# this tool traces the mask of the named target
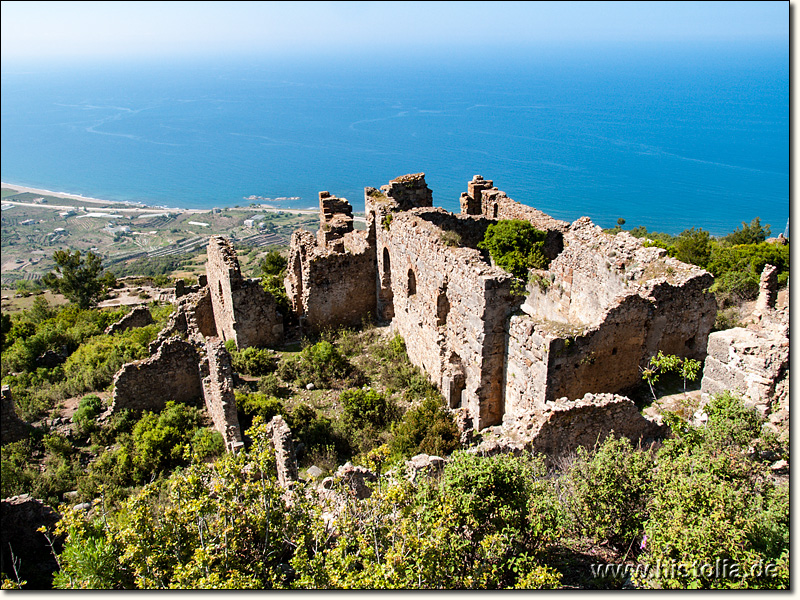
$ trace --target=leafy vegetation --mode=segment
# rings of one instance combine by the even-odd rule
[[[528,271],[532,269],[546,269],[549,263],[543,252],[544,243],[546,238],[546,232],[535,229],[530,222],[522,220],[501,220],[489,225],[483,240],[478,245],[478,249],[487,250],[495,263],[523,282],[527,281]]]
[[[582,451],[563,471],[548,470],[539,456],[504,454],[488,457],[457,451],[452,454],[440,477],[411,480],[384,475],[367,499],[357,500],[340,487],[340,509],[324,517],[325,505],[311,484],[300,484],[290,503],[275,480],[274,459],[263,421],[258,417],[247,434],[253,442],[245,452],[220,456],[213,464],[199,459],[161,481],[149,483],[112,512],[67,512],[59,527],[67,539],[56,584],[63,587],[254,588],[368,588],[389,589],[554,588],[575,577],[564,560],[570,544],[610,544],[617,559],[635,565],[683,565],[682,569],[639,569],[632,581],[637,586],[668,588],[771,588],[788,586],[788,485],[765,477],[763,460],[745,449],[762,439],[761,419],[733,396],[721,395],[708,404],[709,422],[698,428],[676,418],[671,420],[676,436],[657,450],[636,449],[628,440],[610,436],[593,450]],[[723,576],[708,575],[700,566],[724,559],[739,566]],[[594,577],[588,567],[579,580],[583,586],[621,586],[623,581]]]
[[[76,303],[81,309],[86,309],[96,304],[104,286],[100,278],[103,269],[101,259],[91,252],[86,253],[86,258],[82,260],[80,251],[75,251],[74,255],[71,251],[58,250],[52,255],[56,265],[54,272],[49,273],[43,278],[43,282],[54,291],[61,293],[72,302]]]
[[[29,438],[2,447],[2,496],[29,493],[59,508],[64,517],[57,527],[66,539],[54,585],[66,588],[260,588],[541,589],[561,587],[621,587],[625,580],[595,577],[582,557],[637,565],[706,563],[724,559],[741,567],[723,578],[696,571],[640,571],[627,585],[661,588],[703,587],[772,588],[789,587],[788,482],[772,474],[769,465],[789,451],[762,428],[763,418],[729,393],[717,397],[706,406],[707,424],[700,428],[669,412],[664,416],[675,436],[658,447],[642,448],[613,435],[558,466],[546,466],[543,457],[527,453],[482,456],[461,450],[459,431],[440,394],[423,373],[408,361],[404,340],[366,325],[362,331],[338,330],[280,352],[254,348],[232,352],[234,370],[249,377],[237,380],[236,401],[247,444],[240,453],[229,453],[201,408],[168,402],[163,410],[136,414],[126,411],[103,417],[105,391],[118,365],[144,355],[171,308],[152,308],[156,324],[109,336],[102,332],[124,312],[81,308],[76,303],[56,310],[38,297],[30,310],[3,320],[3,382],[11,384],[19,412],[29,420],[57,415],[59,403],[69,398],[78,408],[59,425],[38,423]],[[309,476],[289,493],[278,486],[266,424],[279,414],[291,427],[302,469],[315,465],[328,474],[348,459],[381,474],[368,499],[357,500],[339,480],[323,499]],[[405,478],[404,461],[420,452],[449,458],[439,475]],[[652,383],[668,372],[690,379],[699,372],[696,363],[658,354],[650,366]],[[88,511],[71,510],[67,503],[90,502]]]
[[[291,312],[288,297],[286,293],[283,281],[286,275],[287,259],[277,250],[273,249],[266,254],[259,265],[262,287],[275,299],[278,311],[285,317],[289,316]]]

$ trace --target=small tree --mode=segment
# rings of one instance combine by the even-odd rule
[[[750,224],[742,222],[741,228],[737,228],[730,234],[722,238],[731,245],[750,244],[758,244],[764,242],[771,232],[770,225],[762,226],[759,217],[755,217]]]
[[[95,305],[103,289],[103,284],[100,279],[100,275],[103,269],[101,259],[90,251],[83,260],[80,251],[75,252],[59,250],[54,253],[53,258],[56,264],[55,271],[47,274],[43,279],[44,284],[54,291],[62,293],[67,299],[76,304],[82,309],[87,309]]]
[[[286,257],[282,256],[278,250],[273,249],[267,253],[260,263],[259,267],[262,278],[261,284],[264,290],[271,294],[275,300],[277,305],[278,311],[285,315],[289,313],[290,308],[288,299],[283,282],[286,273],[287,261]]]

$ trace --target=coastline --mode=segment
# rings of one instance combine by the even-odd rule
[[[138,203],[108,200],[74,194],[24,186],[0,181],[0,187],[15,190],[21,193],[29,193],[69,200],[75,200],[83,202],[99,204],[121,212],[139,212],[143,213],[164,212],[169,212],[189,214],[201,214],[210,213],[213,209],[172,208],[161,206],[155,206]],[[241,207],[241,210],[249,210],[267,212],[281,212],[302,215],[319,213],[314,209],[284,209],[263,204],[258,207]],[[39,205],[3,199],[3,203],[58,209],[70,208],[70,206],[56,205]]]

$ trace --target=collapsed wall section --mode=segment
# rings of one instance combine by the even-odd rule
[[[214,424],[216,430],[222,434],[227,449],[231,452],[243,447],[243,442],[237,412],[234,390],[233,370],[230,356],[224,345],[223,341],[218,338],[210,338],[206,343],[206,349],[209,375],[203,379],[203,393],[207,410]]]
[[[505,337],[504,325],[508,316],[519,304],[520,298],[511,295],[512,277],[504,271],[487,263],[480,252],[473,248],[461,246],[457,240],[481,240],[488,224],[487,220],[453,216],[442,209],[420,209],[394,213],[389,227],[382,232],[378,255],[386,252],[393,298],[393,326],[404,339],[410,361],[423,369],[442,390],[450,406],[467,408],[477,429],[500,423],[504,410],[502,385]]]
[[[252,346],[271,346],[281,343],[283,339],[283,318],[277,310],[274,298],[262,288],[259,280],[249,279],[242,277],[237,256],[230,242],[222,236],[214,236],[209,239],[206,269],[208,282],[217,334],[225,340],[233,340],[240,349]]]
[[[558,457],[569,455],[581,447],[591,450],[613,432],[615,436],[628,438],[635,443],[645,443],[669,436],[669,428],[658,424],[642,416],[633,402],[626,397],[609,394],[588,394],[572,403],[563,399],[551,404],[540,420],[532,435],[531,449],[544,454],[551,465]]]
[[[565,250],[549,265],[549,271],[537,272],[528,285],[528,296],[521,308],[526,313],[509,321],[508,360],[506,387],[508,417],[522,416],[540,408],[543,403],[564,396],[574,400],[589,392],[620,392],[641,382],[640,369],[658,352],[702,360],[716,312],[716,302],[708,290],[713,280],[712,276],[703,270],[668,257],[663,249],[643,247],[639,241],[625,233],[614,235],[605,234],[586,217],[574,222],[565,236]]]
[[[153,323],[152,315],[146,306],[137,306],[131,312],[124,316],[118,321],[108,326],[104,332],[105,335],[111,335],[124,332],[132,328],[139,328],[144,327]]]
[[[293,312],[300,317],[302,326],[313,332],[340,326],[354,327],[361,324],[367,315],[374,314],[376,305],[374,228],[363,231],[353,231],[351,209],[346,200],[330,196],[329,192],[321,192],[320,197],[320,212],[321,226],[316,236],[308,231],[300,230],[293,233],[290,244],[287,272],[284,284]]]
[[[173,337],[161,344],[155,354],[149,358],[124,365],[115,376],[113,382],[114,389],[112,411],[127,409],[137,412],[163,410],[169,400],[181,403],[195,403],[203,394],[199,366],[199,357],[193,346],[177,337]]]

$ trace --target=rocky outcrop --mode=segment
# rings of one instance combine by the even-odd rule
[[[148,308],[144,306],[137,306],[129,313],[116,322],[108,326],[104,334],[111,335],[129,330],[127,329],[144,327],[153,323],[153,318]]]
[[[16,582],[15,565],[19,579],[27,581],[26,589],[51,589],[53,573],[59,569],[53,554],[62,552],[63,540],[53,535],[52,530],[60,517],[57,512],[42,502],[26,494],[5,499],[0,502],[0,554],[1,558],[0,571],[12,580]],[[37,530],[41,527],[47,528],[53,541],[52,549],[45,535]]]

